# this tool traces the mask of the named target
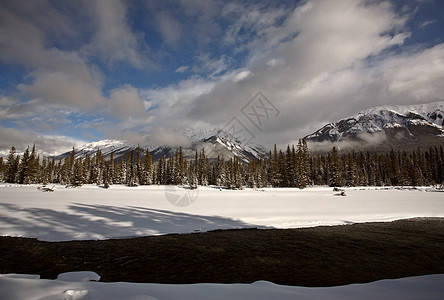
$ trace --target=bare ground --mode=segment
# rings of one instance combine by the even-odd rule
[[[444,218],[417,218],[385,223],[366,223],[349,225],[280,230],[276,229],[266,229],[223,230],[201,233],[94,241],[45,242],[27,238],[0,237],[0,273],[40,274],[44,278],[54,279],[61,272],[86,270],[95,272],[102,276],[101,281],[113,281],[167,283],[196,283],[201,282],[224,283],[249,283],[259,280],[267,280],[278,284],[308,286],[330,286],[429,274],[444,273]]]

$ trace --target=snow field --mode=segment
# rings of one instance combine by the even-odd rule
[[[218,229],[254,227],[263,228],[289,228],[349,224],[359,222],[384,221],[416,217],[444,217],[444,194],[429,188],[421,188],[416,190],[387,188],[360,188],[346,189],[346,197],[339,196],[329,187],[315,187],[302,190],[289,188],[274,188],[235,190],[226,190],[213,187],[200,187],[192,193],[197,196],[191,205],[183,207],[174,206],[167,200],[166,193],[171,193],[171,188],[163,186],[152,186],[130,187],[114,185],[108,190],[92,185],[86,185],[80,188],[66,188],[62,186],[55,186],[55,192],[42,192],[34,185],[23,186],[3,185],[0,188],[0,235],[32,237],[47,241],[55,241],[117,238],[175,233],[185,233]],[[176,186],[173,192],[179,197],[189,197],[190,190]]]
[[[362,300],[387,299],[395,300],[400,299],[404,300],[415,299],[441,299],[444,294],[444,275],[430,275],[391,280],[383,280],[365,284],[355,284],[343,286],[323,288],[313,288],[277,285],[266,281],[259,281],[252,284],[200,284],[178,285],[135,283],[125,283],[121,282],[113,283],[89,282],[84,281],[72,282],[57,280],[44,280],[32,275],[7,274],[0,276],[0,299],[11,300],[20,299],[45,299],[49,300],[62,299],[144,299],[148,300],[163,299],[268,299],[298,299],[302,300],[311,299],[358,299]],[[83,277],[74,273],[72,277]]]

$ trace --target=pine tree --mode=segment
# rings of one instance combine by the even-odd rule
[[[83,167],[82,160],[83,159],[79,158],[75,160],[74,166],[73,175],[71,179],[71,185],[75,187],[77,187],[82,186],[85,182]]]
[[[310,184],[311,171],[309,149],[308,151],[308,146],[305,140],[302,140],[301,154],[302,162],[303,178],[302,182],[303,184],[303,188],[304,188]]]
[[[3,182],[5,179],[6,173],[5,175],[6,171],[6,164],[4,162],[3,157],[0,157],[0,182]]]
[[[138,180],[136,172],[136,168],[134,162],[133,156],[133,152],[129,150],[127,164],[128,169],[127,172],[126,185],[132,187],[137,186],[138,184]]]
[[[6,166],[6,182],[11,183],[15,183],[16,181],[16,176],[18,172],[18,164],[17,162],[19,158],[18,154],[16,157],[16,147],[12,146],[7,159]]]
[[[108,185],[112,185],[114,183],[115,179],[115,172],[114,156],[114,152],[111,152],[109,160],[106,162],[105,163],[107,171],[107,181]]]
[[[221,186],[225,186],[226,184],[226,172],[225,163],[223,159],[219,156],[218,155],[217,162],[217,172],[216,185]]]
[[[271,182],[274,187],[278,187],[281,185],[282,179],[282,174],[280,173],[281,169],[280,168],[279,157],[276,144],[274,147],[273,153],[270,159],[271,168],[270,179]]]
[[[106,190],[107,189],[109,188],[109,184],[111,180],[110,179],[111,176],[110,176],[112,168],[111,167],[111,162],[109,161],[105,161],[105,168],[103,174],[103,186]]]
[[[259,162],[259,170],[257,174],[257,178],[256,183],[257,181],[258,188],[267,187],[268,185],[267,177],[268,179],[268,177],[266,165],[264,158],[261,157]]]
[[[178,184],[183,185],[187,184],[188,183],[188,179],[186,175],[187,174],[186,169],[186,162],[183,155],[182,147],[179,147],[179,150],[178,150],[176,162],[177,162],[177,174],[178,178],[176,180]]]
[[[329,186],[335,187],[342,186],[342,179],[340,167],[340,162],[338,152],[336,148],[337,147],[333,147],[331,152],[331,156],[329,164],[329,172],[330,176],[329,181]]]
[[[153,160],[151,155],[148,149],[147,148],[144,156],[143,159],[143,165],[142,180],[141,184],[146,185],[151,185],[153,182]]]
[[[237,157],[234,157],[233,164],[233,171],[234,179],[233,177],[234,187],[236,189],[242,189],[243,183],[243,174],[242,165]]]
[[[356,164],[354,158],[351,153],[348,153],[345,160],[346,164],[345,184],[345,185],[349,187],[353,187],[356,186],[357,181],[356,170]]]
[[[393,186],[395,186],[399,184],[400,180],[400,169],[398,159],[393,149],[392,148],[389,154],[389,174],[390,184]]]
[[[141,166],[141,158],[140,151],[140,147],[139,145],[136,151],[136,156],[134,160],[132,161],[133,169],[134,182],[134,186],[136,186],[140,185],[141,171],[142,171]]]
[[[310,159],[308,150],[306,142],[300,139],[297,146],[296,157],[296,186],[302,189],[306,187],[310,182]]]
[[[285,186],[289,187],[293,187],[295,186],[296,178],[296,174],[295,174],[297,169],[296,164],[296,160],[294,147],[293,145],[292,150],[289,145],[287,145],[286,156],[286,173],[287,173]]]
[[[436,161],[437,165],[437,178],[436,182],[439,184],[444,184],[444,151],[442,146],[440,146],[439,151],[438,160]],[[438,153],[438,150],[437,151]]]
[[[247,171],[248,169],[247,179],[248,177],[247,183],[248,187],[252,188],[256,188],[257,187],[256,180],[256,171],[257,169],[255,160],[252,160],[248,165]]]
[[[29,182],[28,177],[27,177],[29,165],[30,157],[29,146],[25,151],[21,159],[19,167],[18,179],[18,183],[22,184],[26,183],[27,185]]]
[[[35,144],[34,144],[29,158],[28,167],[25,173],[25,183],[29,184],[30,183],[37,183],[37,181],[39,170],[39,159],[37,156],[35,148]]]

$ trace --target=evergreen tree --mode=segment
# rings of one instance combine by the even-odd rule
[[[25,151],[21,159],[19,167],[18,179],[18,183],[22,184],[26,183],[27,185],[29,182],[28,177],[27,177],[29,165],[30,157],[29,146]]]
[[[342,177],[340,168],[340,164],[339,155],[337,150],[336,147],[333,147],[331,153],[331,160],[329,163],[329,175],[330,173],[329,182],[329,186],[335,187],[342,186]]]
[[[76,187],[81,186],[85,183],[85,182],[82,159],[80,158],[79,158],[75,160],[74,164],[73,175],[71,178],[71,185]]]
[[[216,185],[221,186],[225,186],[226,184],[226,172],[225,163],[223,159],[219,156],[217,158],[217,172]]]
[[[300,139],[298,143],[296,154],[297,167],[296,174],[296,186],[302,189],[306,187],[310,182],[309,183],[310,173],[310,161],[309,154],[306,142]]]
[[[289,145],[287,145],[286,156],[286,170],[287,176],[285,185],[288,187],[294,187],[296,184],[296,176],[297,164],[295,151],[293,145],[292,150]]]
[[[356,186],[357,181],[356,170],[356,165],[354,159],[354,158],[351,153],[348,153],[345,160],[346,164],[346,170],[345,181],[345,185],[349,187],[353,187]]]
[[[400,169],[397,156],[396,155],[393,149],[392,148],[389,154],[389,162],[388,169],[389,173],[388,174],[390,182],[391,185],[394,186],[398,185],[400,180]]]
[[[146,185],[151,185],[153,182],[153,160],[151,155],[148,149],[147,148],[144,156],[143,159],[143,165],[142,180],[141,184]]]
[[[4,162],[3,157],[0,157],[0,182],[3,182],[5,180],[6,168],[6,164]]]
[[[16,147],[12,146],[7,159],[6,166],[6,182],[11,183],[15,183],[16,181],[16,177],[18,170],[18,162],[19,158],[18,154],[16,157]]]
[[[24,175],[23,183],[28,184],[32,183],[36,183],[39,171],[39,159],[38,159],[36,154],[35,145],[33,145],[33,147],[28,159],[27,165],[24,171],[23,177]]]

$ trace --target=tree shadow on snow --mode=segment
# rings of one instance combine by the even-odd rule
[[[59,211],[43,208],[25,208],[12,204],[0,203],[0,235],[7,235],[33,237],[47,241],[58,241],[120,238],[161,234],[176,233],[186,233],[219,229],[244,228],[257,226],[228,218],[213,216],[204,216],[142,207],[130,206],[123,207],[103,205],[94,205],[79,203],[75,203],[68,207],[70,211]]]

